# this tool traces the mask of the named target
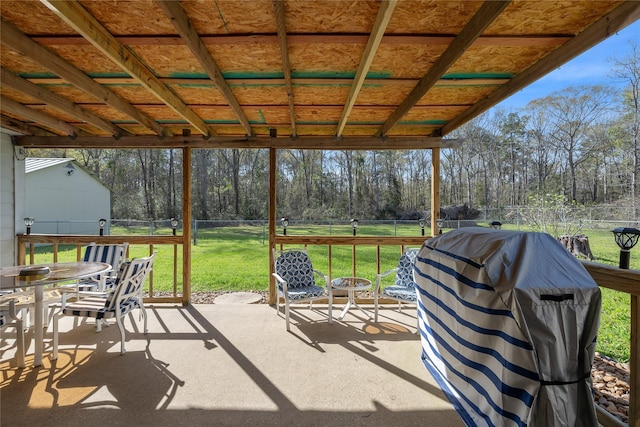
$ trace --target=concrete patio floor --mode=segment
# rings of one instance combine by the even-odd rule
[[[46,333],[44,366],[34,369],[32,350],[27,354],[27,368],[17,369],[13,356],[15,349],[12,329],[3,330],[1,344],[0,422],[2,426],[27,425],[190,425],[329,425],[464,426],[420,360],[421,345],[416,330],[415,312],[408,310],[399,313],[391,306],[383,308],[378,323],[369,320],[358,311],[350,311],[342,321],[327,322],[327,306],[296,306],[292,311],[292,331],[286,332],[283,313],[277,314],[273,306],[262,304],[207,304],[185,307],[164,305],[148,305],[149,333],[145,337],[137,312],[127,317],[127,353],[121,357],[118,327],[113,325],[96,334],[93,321],[78,323],[78,319],[67,317],[60,322],[60,355],[57,361],[50,361],[50,332]]]

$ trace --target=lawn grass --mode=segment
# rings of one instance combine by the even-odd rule
[[[267,233],[263,226],[214,227],[206,228],[199,226],[197,234],[197,244],[192,246],[191,284],[193,292],[203,291],[268,290],[269,264]],[[602,303],[601,320],[597,345],[597,351],[622,362],[629,361],[630,331],[630,312],[629,295],[602,288]],[[618,265],[619,250],[609,229],[582,230],[589,238],[590,246],[597,262],[610,265]],[[173,245],[156,245],[153,249],[159,252],[154,265],[154,291],[170,291],[173,287]],[[414,236],[421,232],[414,224],[365,225],[358,226],[358,236],[383,235]],[[358,246],[356,253],[357,276],[373,279],[377,274],[376,247]],[[348,225],[301,225],[288,228],[288,235],[336,235],[349,236],[352,228]],[[352,246],[332,246],[332,277],[352,276]],[[328,273],[328,248],[324,246],[309,246],[308,250],[316,269]],[[400,247],[381,247],[381,272],[395,267],[400,253]],[[59,262],[76,260],[76,246],[59,246]],[[36,249],[36,262],[48,262],[52,260],[51,247],[43,246]],[[149,245],[130,245],[129,257],[141,257],[149,254]],[[113,227],[111,231],[113,235],[148,234],[150,229],[127,229]],[[177,277],[179,294],[182,284],[182,248],[178,247],[178,272]],[[632,252],[630,268],[640,270],[640,250],[637,254]],[[154,230],[158,234],[170,234],[172,230]],[[508,225],[504,228],[518,228]]]

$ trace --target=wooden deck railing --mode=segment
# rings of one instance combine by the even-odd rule
[[[189,291],[177,288],[177,277],[178,266],[177,247],[183,244],[183,236],[89,236],[67,235],[33,235],[18,235],[18,264],[26,264],[28,255],[30,263],[34,263],[34,249],[36,244],[51,244],[53,248],[53,262],[58,261],[58,245],[76,245],[78,261],[82,258],[84,246],[91,242],[104,243],[122,243],[126,241],[131,245],[149,245],[149,254],[154,252],[154,245],[173,245],[173,292],[171,296],[155,296],[153,289],[153,277],[150,278],[149,295],[144,301],[163,303],[176,303],[188,301],[190,297]],[[640,270],[625,270],[592,262],[583,262],[584,266],[597,283],[602,287],[629,294],[631,307],[630,362],[630,372],[629,427],[640,427],[640,318],[638,303],[640,296]],[[352,275],[357,276],[356,250],[360,246],[375,246],[377,250],[377,272],[381,270],[380,246],[397,246],[399,255],[404,248],[421,246],[427,237],[319,236],[290,236],[276,235],[272,240],[273,247],[308,246],[327,246],[329,276],[333,278],[332,257],[332,247],[337,246],[352,246]],[[602,426],[619,427],[625,425],[599,409],[598,418]],[[275,303],[275,284],[270,280],[270,303]],[[270,262],[271,270],[274,263]],[[269,254],[271,262],[273,256]]]
[[[84,247],[93,241],[99,244],[117,244],[127,242],[131,252],[131,245],[149,245],[148,255],[153,253],[156,246],[165,245],[173,245],[173,285],[171,295],[156,295],[154,288],[153,271],[149,276],[149,282],[148,297],[145,298],[145,302],[172,303],[183,303],[188,302],[188,295],[185,295],[184,289],[178,289],[178,246],[182,245],[182,236],[164,235],[144,236],[128,235],[124,236],[112,235],[107,236],[63,235],[30,234],[30,235],[17,235],[18,247],[17,265],[31,264],[35,263],[35,245],[47,244],[52,245],[52,259],[47,262],[58,262],[59,245],[76,245],[76,260],[80,261],[84,255]]]

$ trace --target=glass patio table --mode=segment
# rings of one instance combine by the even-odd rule
[[[336,290],[346,290],[348,293],[348,301],[342,312],[338,318],[338,320],[342,320],[352,306],[357,308],[370,319],[371,315],[358,305],[355,300],[355,291],[362,291],[370,289],[372,285],[371,281],[367,279],[358,277],[340,277],[342,278],[337,278],[331,281],[332,288]]]
[[[110,264],[97,262],[67,262],[63,263],[51,263],[13,266],[0,268],[0,290],[12,290],[28,288],[33,288],[35,299],[35,315],[34,323],[35,333],[34,366],[42,366],[43,340],[43,328],[44,324],[43,313],[44,288],[48,285],[61,282],[72,281],[105,273],[111,269]]]

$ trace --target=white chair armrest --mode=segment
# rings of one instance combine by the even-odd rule
[[[276,273],[272,273],[272,274],[276,279],[276,280],[282,284],[284,294],[286,295],[287,293],[287,283],[281,276]]]
[[[398,271],[398,267],[391,269],[382,273],[378,273],[377,276],[375,291],[377,293],[379,293],[380,287],[382,282],[382,278]]]

